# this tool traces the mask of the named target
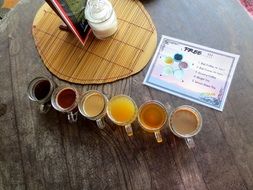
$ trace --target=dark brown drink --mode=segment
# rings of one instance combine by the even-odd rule
[[[34,89],[34,93],[35,97],[37,100],[41,100],[45,98],[49,94],[51,86],[49,81],[47,80],[42,80],[38,82]]]
[[[75,102],[77,97],[76,92],[72,89],[67,88],[62,90],[61,90],[58,94],[56,98],[58,104],[61,108],[66,109],[72,106]]]
[[[45,113],[48,112],[51,106],[50,101],[51,96],[53,91],[55,87],[55,83],[51,80],[45,77],[37,77],[30,81],[28,87],[27,92],[29,99],[40,104],[40,106],[39,108],[41,113]]]

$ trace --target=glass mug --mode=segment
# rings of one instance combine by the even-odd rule
[[[166,123],[168,119],[168,113],[164,105],[158,101],[153,100],[143,103],[140,107],[138,113],[138,121],[143,130],[148,131],[146,132],[154,133],[156,139],[158,143],[161,143],[163,140],[160,132]]]
[[[95,90],[89,90],[81,96],[80,101],[78,104],[78,108],[81,114],[88,119],[96,121],[97,125],[100,129],[103,129],[105,126],[103,119],[103,118],[106,114],[106,107],[108,100],[106,96],[100,92]]]
[[[120,126],[124,126],[128,136],[132,136],[133,135],[133,131],[131,125],[131,124],[136,118],[138,113],[138,109],[134,101],[131,97],[124,95],[119,95],[112,97],[108,102],[106,111],[108,116],[111,120],[114,123]]]
[[[54,108],[59,111],[67,114],[68,121],[71,123],[73,123],[77,121],[78,111],[77,107],[78,103],[79,94],[77,90],[73,87],[67,86],[60,86],[53,91],[51,98],[51,103]]]
[[[183,105],[178,107],[172,111],[169,117],[169,127],[173,134],[181,138],[184,138],[188,147],[191,148],[195,147],[195,145],[194,141],[192,137],[198,134],[200,131],[202,127],[202,117],[198,110],[195,108],[187,105]]]
[[[47,113],[51,107],[50,101],[51,95],[55,87],[56,86],[54,82],[48,78],[44,77],[37,77],[30,81],[30,82],[28,86],[27,92],[29,99],[33,101],[38,103],[40,105],[39,108],[40,112],[43,113]]]

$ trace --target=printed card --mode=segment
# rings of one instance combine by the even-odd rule
[[[144,80],[144,84],[152,87],[172,94],[192,101],[221,111],[223,110],[225,102],[233,76],[237,63],[239,59],[239,55],[229,53],[192,43],[177,39],[165,36],[162,36],[161,40],[152,61],[147,74]]]

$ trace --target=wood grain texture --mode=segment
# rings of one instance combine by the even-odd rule
[[[180,0],[176,1],[152,0],[142,1],[152,18],[157,29],[159,38],[163,34],[241,55],[232,83],[223,112],[219,112],[174,96],[156,90],[143,85],[142,83],[148,68],[131,77],[111,83],[102,85],[77,85],[62,81],[52,75],[44,66],[35,47],[31,31],[32,23],[36,12],[43,2],[42,0],[25,0],[20,2],[12,12],[0,23],[0,171],[0,190],[25,189],[34,190],[61,189],[143,189],[147,190],[160,189],[189,190],[197,189],[204,190],[248,190],[253,189],[253,133],[252,126],[253,100],[252,96],[253,90],[253,40],[252,36],[253,22],[236,1],[194,1]],[[69,124],[65,115],[52,110],[46,114],[39,114],[38,105],[30,101],[27,96],[26,91],[29,81],[38,76],[47,76],[53,80],[59,85],[71,85],[84,92],[90,89],[96,89],[104,93],[109,98],[117,94],[126,94],[131,96],[139,107],[144,101],[155,99],[172,108],[185,104],[193,105],[201,112],[203,119],[203,130],[194,138],[196,148],[189,150],[183,140],[173,136],[166,125],[162,132],[164,143],[157,144],[154,135],[142,131],[136,120],[133,124],[134,137],[128,137],[124,128],[114,125],[107,117],[105,130],[99,130],[93,121],[86,120],[80,116],[77,124]]]
[[[11,78],[10,58],[8,33],[6,29],[6,23],[3,22],[1,25],[1,29],[2,29],[0,37],[0,60],[1,64],[0,69],[0,86],[1,90],[0,103],[0,156],[0,189],[12,189],[16,188],[25,189],[23,160],[21,158],[21,150],[19,134],[19,130],[17,126],[16,118],[15,113],[15,106],[13,100],[14,99],[13,88]]]

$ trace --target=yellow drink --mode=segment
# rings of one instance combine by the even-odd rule
[[[108,104],[107,111],[109,116],[115,123],[119,124],[123,124],[130,123],[136,118],[137,112],[137,108],[134,102],[130,97],[122,95],[118,96],[116,96],[111,99]]]

